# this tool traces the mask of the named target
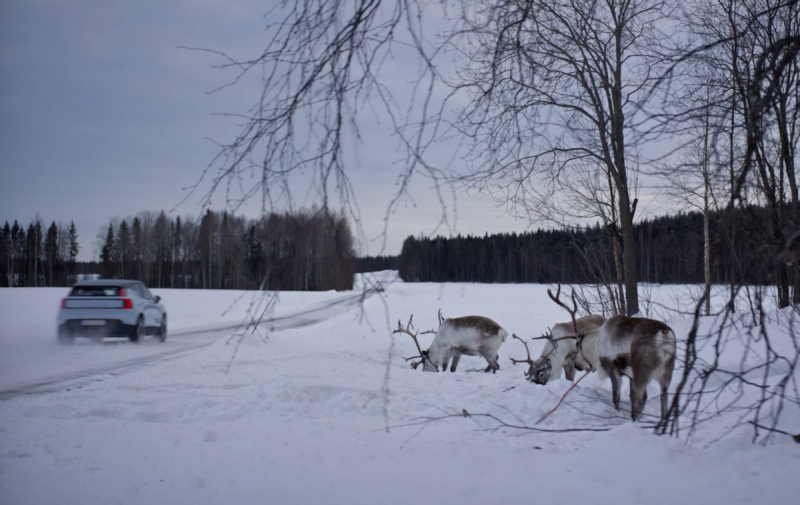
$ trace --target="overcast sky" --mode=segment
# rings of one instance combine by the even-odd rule
[[[274,3],[270,1],[192,0],[72,0],[5,0],[0,9],[0,224],[17,219],[26,227],[38,213],[45,223],[75,221],[82,244],[80,260],[96,259],[97,250],[92,243],[101,227],[113,216],[127,217],[143,210],[169,210],[178,205],[218,151],[212,140],[228,142],[236,131],[234,122],[215,113],[242,113],[257,99],[258,83],[246,82],[216,93],[208,93],[231,80],[233,75],[214,67],[222,61],[207,53],[185,50],[181,46],[211,48],[244,58],[261,52],[266,42],[264,15]],[[352,170],[366,238],[376,237],[382,230],[386,204],[396,189],[398,152],[396,140],[379,128],[367,129],[372,136],[362,144]],[[418,180],[413,193],[416,206],[408,204],[391,217],[386,254],[397,254],[406,235],[432,232],[442,215],[427,181]],[[459,194],[455,232],[479,234],[526,229],[526,223],[509,218],[490,198]],[[201,213],[199,193],[173,211],[180,215]],[[240,211],[251,216],[259,215],[260,198]],[[370,241],[360,249],[374,255],[380,252],[380,241]],[[224,209],[223,197],[214,199],[213,208]]]

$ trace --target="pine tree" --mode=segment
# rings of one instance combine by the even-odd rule
[[[113,264],[115,244],[116,243],[113,224],[110,224],[106,236],[100,255],[100,259],[102,264],[104,278],[113,278]]]
[[[11,228],[7,220],[0,232],[0,273],[2,273],[2,277],[0,277],[0,283],[5,286],[10,287],[12,286],[12,274],[13,268],[12,264],[13,260],[13,242],[11,232]]]
[[[68,263],[67,270],[68,277],[67,281],[69,285],[73,284],[76,280],[76,266],[77,258],[80,248],[78,241],[78,233],[74,221],[71,221],[68,233],[68,255],[67,259]]]
[[[153,231],[154,239],[152,242],[153,250],[153,257],[155,262],[154,266],[155,270],[154,274],[155,286],[160,288],[165,286],[165,274],[164,267],[169,249],[168,222],[165,212],[162,210],[156,219]]]
[[[39,274],[42,257],[42,251],[43,233],[40,219],[38,217],[30,224],[27,232],[23,240],[24,246],[24,251],[25,277],[23,281],[23,285],[37,287],[41,284]]]
[[[206,213],[202,218],[200,224],[199,237],[199,252],[201,269],[202,287],[206,289],[212,289],[217,286],[212,285],[214,257],[216,224],[217,220],[214,213],[209,208]]]
[[[131,246],[131,232],[126,220],[124,220],[120,223],[117,238],[117,245],[119,261],[120,262],[119,273],[122,278],[132,278],[131,265],[130,266]]]
[[[171,256],[172,265],[171,269],[172,273],[170,283],[171,288],[175,288],[175,278],[183,275],[183,271],[182,267],[179,272],[178,269],[182,263],[181,253],[183,237],[182,234],[182,228],[180,216],[177,216],[173,226],[172,227],[172,239]],[[176,269],[176,262],[178,266]]]
[[[12,243],[10,277],[10,286],[17,286],[22,285],[22,279],[24,279],[24,259],[25,237],[24,229],[15,220],[11,230]]]
[[[133,265],[132,270],[132,274],[133,278],[143,281],[146,281],[142,271],[142,265],[143,261],[142,254],[142,246],[143,240],[141,222],[138,216],[135,216],[132,225],[133,243],[131,259]]]
[[[47,286],[52,287],[56,285],[55,277],[60,268],[60,259],[58,253],[58,229],[54,220],[47,232],[45,240],[44,253],[46,264],[47,280]]]

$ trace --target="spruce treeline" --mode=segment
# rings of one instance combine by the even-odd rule
[[[346,219],[341,215],[312,211],[269,215],[256,220],[209,210],[200,217],[169,218],[165,212],[142,212],[128,219],[112,218],[98,236],[100,263],[77,263],[79,248],[76,224],[51,223],[47,228],[37,216],[26,228],[17,222],[6,222],[0,230],[0,286],[72,286],[79,272],[95,272],[106,278],[128,278],[141,280],[152,287],[210,289],[351,290],[354,273],[396,269],[405,282],[588,283],[614,284],[613,231],[598,225],[572,230],[539,230],[534,232],[462,237],[406,238],[400,256],[355,257],[353,236]],[[776,258],[772,257],[774,238],[765,224],[769,218],[768,210],[760,207],[750,207],[731,214],[713,211],[710,216],[712,282],[720,283],[775,285],[779,275]],[[704,283],[703,248],[703,216],[698,211],[643,220],[635,226],[638,276],[644,283]],[[732,236],[740,237],[731,248]]]
[[[373,256],[359,257],[357,260],[357,272],[361,273],[364,272],[373,272],[387,270],[398,270],[398,256],[378,255],[380,256]]]
[[[70,285],[76,280],[76,259],[79,251],[78,234],[74,222],[70,222],[69,226],[53,223],[46,229],[40,218],[36,217],[26,229],[16,221],[11,226],[7,220],[0,230],[0,287],[13,287],[64,286]]]
[[[207,211],[198,219],[190,217],[170,219],[163,210],[159,213],[144,211],[129,219],[112,218],[99,236],[101,277],[106,278],[124,278],[140,280],[155,288],[302,290],[347,290],[352,288],[355,265],[354,238],[346,218],[339,214],[322,211],[301,211],[288,214],[273,213],[258,219],[250,219],[224,212]]]
[[[534,232],[488,235],[481,237],[468,236],[424,238],[407,237],[398,260],[399,275],[406,282],[565,283],[595,283],[612,284],[615,278],[612,230],[596,225],[572,230],[539,230]],[[712,213],[710,217],[712,279],[716,283],[757,284],[775,284],[778,276],[778,261],[773,256],[773,237],[768,227],[763,225],[770,218],[765,208],[751,207],[738,212],[733,220],[727,213]],[[643,220],[635,226],[638,276],[641,282],[660,283],[704,283],[703,216],[699,211]],[[736,236],[748,238],[736,241],[734,248],[730,247],[731,226],[735,226]]]

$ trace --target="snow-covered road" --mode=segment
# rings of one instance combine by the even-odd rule
[[[0,290],[0,321],[20,321],[1,330],[8,333],[0,341],[0,401],[24,394],[38,394],[70,388],[81,387],[100,374],[117,375],[131,372],[143,367],[179,359],[210,345],[228,335],[252,332],[254,325],[272,332],[313,325],[341,314],[374,295],[377,291],[373,289],[355,293],[330,293],[326,296],[315,296],[320,300],[307,303],[305,298],[293,307],[266,314],[254,310],[259,303],[275,303],[271,293],[236,293],[228,307],[218,305],[201,317],[196,314],[197,293],[193,291],[189,304],[185,299],[188,292],[179,290],[153,290],[156,294],[174,300],[172,305],[167,304],[170,316],[169,339],[163,344],[149,337],[139,344],[134,344],[125,339],[105,339],[102,345],[95,345],[87,339],[79,339],[71,346],[55,345],[55,311],[66,290],[58,288]],[[283,294],[284,298],[296,298],[297,293]]]

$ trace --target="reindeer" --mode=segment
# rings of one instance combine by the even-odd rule
[[[531,359],[527,343],[515,335],[511,335],[524,343],[529,358],[522,360],[511,359],[512,363],[527,363],[531,366],[525,375],[529,382],[544,385],[550,380],[560,379],[562,368],[567,380],[573,381],[575,376],[574,358],[577,351],[577,341],[578,335],[584,335],[602,325],[606,320],[602,315],[589,315],[577,319],[573,322],[558,323],[546,334],[535,339],[546,339],[547,342],[539,358],[535,360]]]
[[[576,319],[577,305],[573,291],[571,308],[560,299],[561,285],[555,295],[548,289],[548,296],[557,304],[570,313],[575,337],[563,337],[555,339],[551,336],[546,336],[553,348],[559,347],[558,342],[574,342],[574,353],[570,354],[571,344],[559,346],[567,348],[557,354],[567,356],[565,363],[571,359],[575,369],[582,371],[596,371],[601,380],[611,376],[612,384],[612,397],[615,408],[619,410],[619,387],[622,374],[630,378],[631,414],[633,421],[640,419],[647,396],[646,385],[655,378],[661,386],[661,418],[665,420],[667,413],[668,388],[674,367],[676,344],[674,332],[664,323],[650,319],[629,317],[622,315],[614,315],[597,327],[587,332],[584,325],[580,325]],[[552,367],[548,366],[547,359],[533,362],[528,351],[528,359],[513,362],[528,362],[532,365],[526,376],[531,382],[546,383]]]
[[[574,361],[575,368],[582,371],[596,371],[601,381],[610,376],[612,384],[612,397],[615,408],[619,410],[621,376],[626,375],[630,380],[631,418],[635,421],[640,418],[647,398],[646,387],[651,380],[657,380],[661,388],[661,420],[666,419],[667,411],[668,388],[673,372],[676,350],[676,338],[672,329],[661,321],[617,315],[610,318],[601,326],[593,330],[580,339]]]
[[[494,321],[488,318],[480,316],[469,316],[457,318],[444,318],[439,310],[439,327],[437,331],[430,330],[422,333],[436,333],[429,350],[422,351],[417,339],[418,331],[411,334],[413,314],[405,328],[398,320],[398,328],[392,333],[405,333],[411,336],[421,355],[409,358],[403,358],[407,361],[420,357],[420,361],[410,363],[415,370],[419,364],[423,364],[423,370],[437,372],[440,366],[444,372],[451,358],[450,372],[455,372],[462,355],[474,356],[479,355],[483,356],[488,363],[486,372],[491,370],[494,374],[499,368],[497,351],[507,337],[507,332]]]

